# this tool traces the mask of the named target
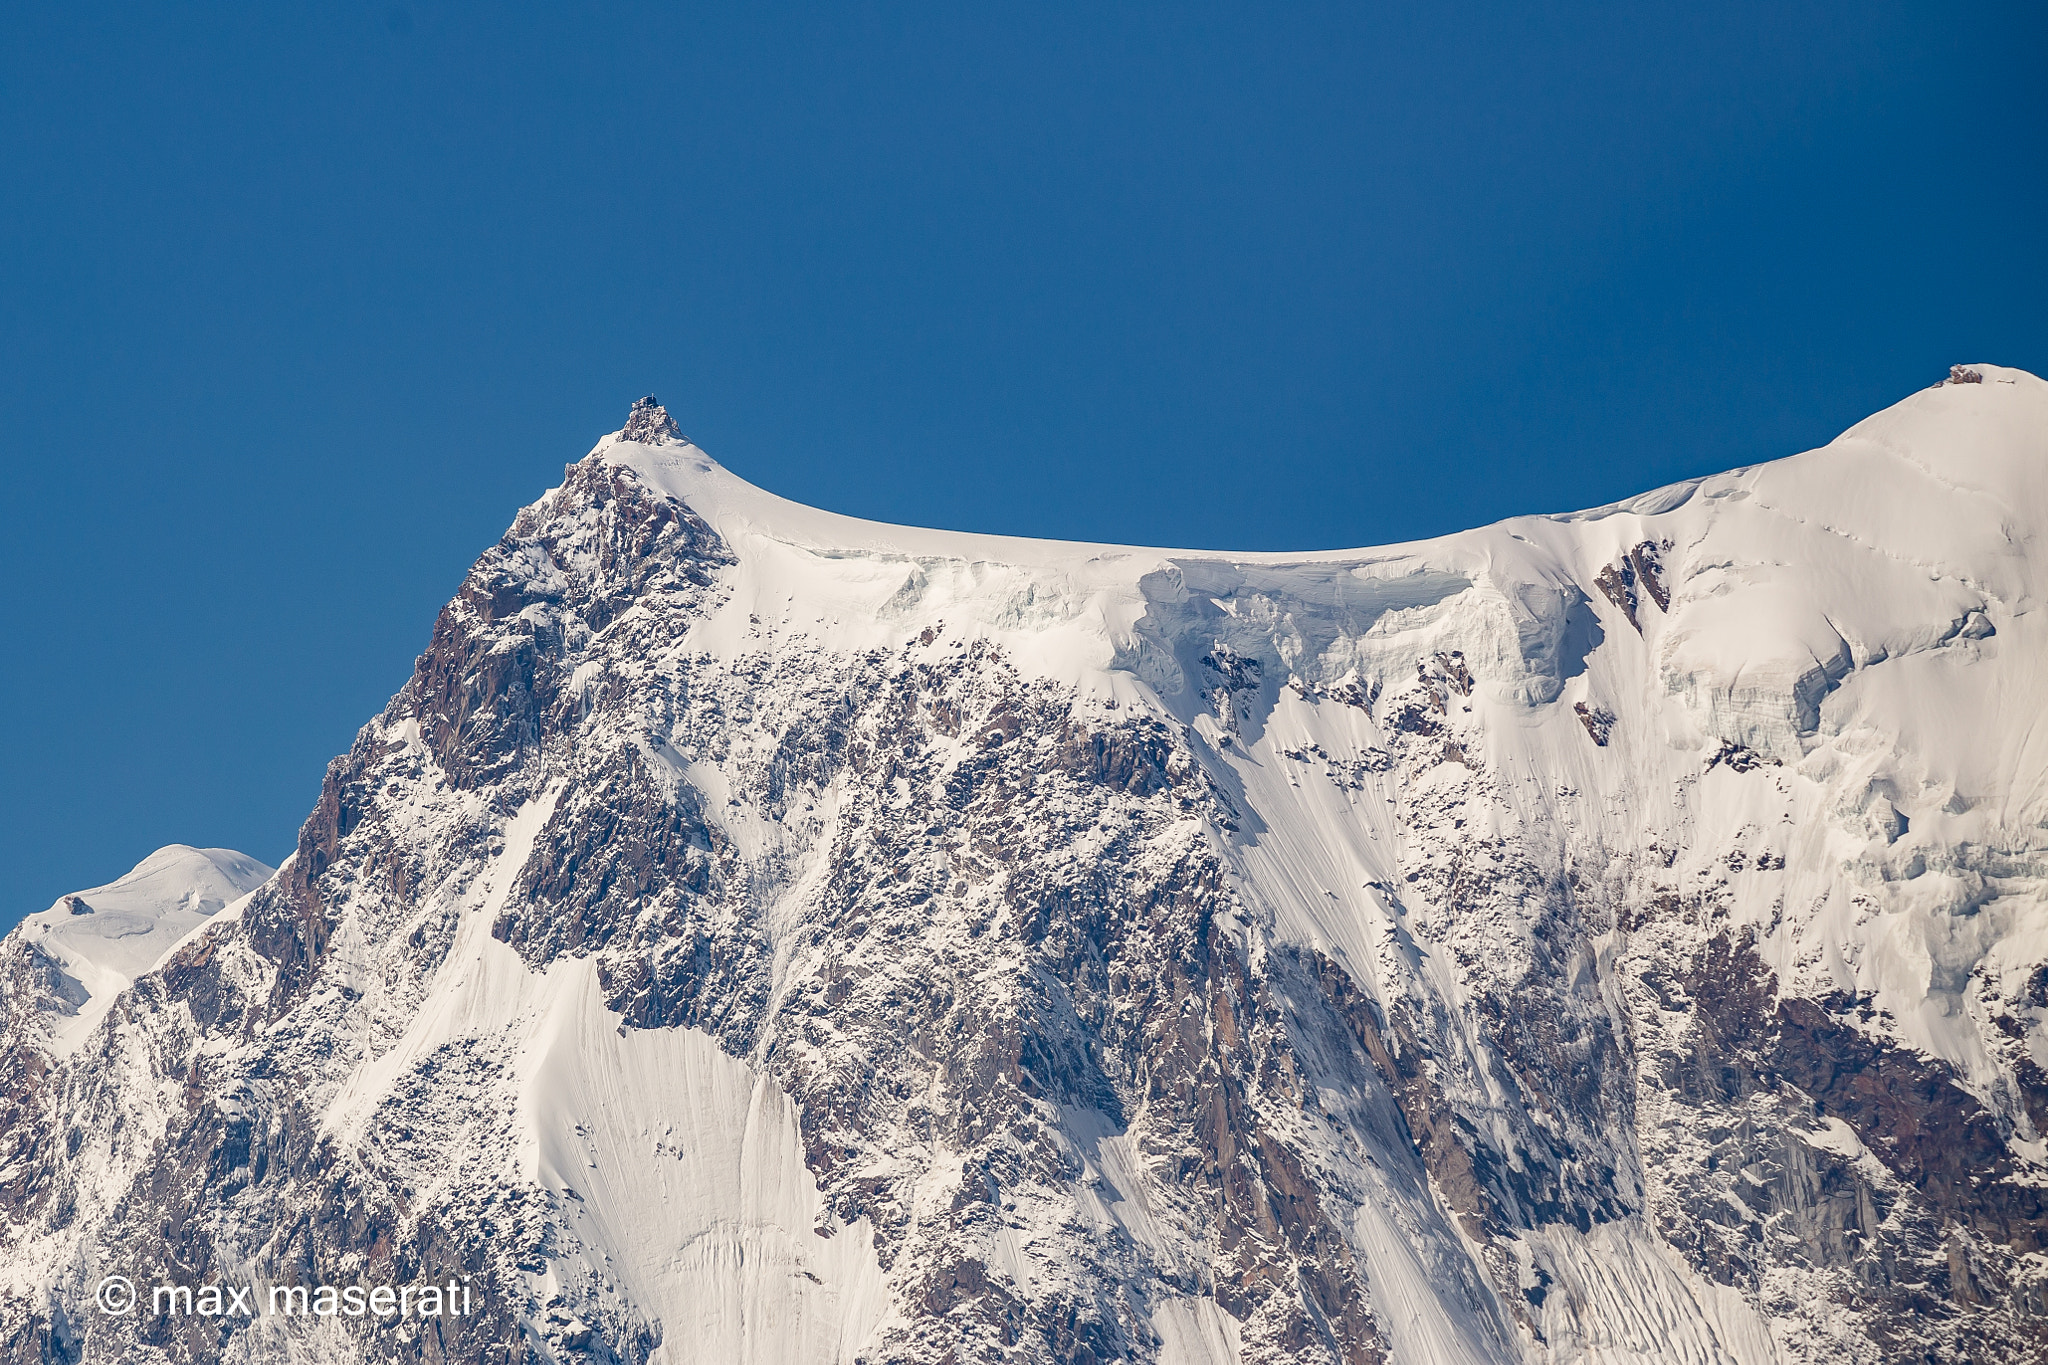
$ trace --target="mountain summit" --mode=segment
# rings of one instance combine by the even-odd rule
[[[635,401],[624,427],[618,435],[620,440],[649,445],[658,445],[683,441],[673,419],[652,394]]]
[[[18,988],[1,997],[0,1358],[34,1361],[1067,1362],[1784,1362],[2048,1360],[2048,644],[2048,383],[1986,364],[1867,419],[1824,448],[1570,515],[1534,516],[1410,545],[1286,556],[1087,545],[885,526],[799,506],[746,484],[682,438],[651,397],[515,521],[442,611],[412,677],[329,770],[293,857],[243,903],[140,974],[73,1052],[53,1051]],[[462,1285],[472,1313],[205,1316],[103,1307],[111,1276],[203,1287]],[[18,974],[32,945],[17,932],[0,963]]]

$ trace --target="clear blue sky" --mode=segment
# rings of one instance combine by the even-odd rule
[[[885,520],[1066,537],[1253,549],[1371,544],[1580,505],[1811,446],[1966,359],[2048,368],[2048,10],[2035,3],[998,6],[461,6],[408,2],[349,5],[11,5],[0,19],[0,453],[5,462],[7,623],[0,700],[0,927],[175,840],[282,858],[316,795],[323,764],[399,685],[470,560],[646,391],[739,474],[796,499]]]

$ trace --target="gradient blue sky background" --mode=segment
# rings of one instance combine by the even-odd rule
[[[737,473],[789,497],[877,519],[1064,537],[1259,549],[1370,544],[1610,500],[1669,480],[1809,448],[1968,359],[2048,369],[2048,10],[2036,3],[999,6],[460,6],[408,2],[355,5],[13,5],[0,20],[0,453],[5,462],[7,623],[0,695],[0,927],[173,841],[229,845],[277,862],[315,799],[323,765],[400,684],[469,561],[646,391]]]

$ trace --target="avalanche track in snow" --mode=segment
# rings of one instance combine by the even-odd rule
[[[2048,622],[2048,383],[1981,365],[1870,418],[1819,451],[1664,488],[1620,504],[1369,551],[1243,555],[1020,540],[881,526],[796,506],[738,481],[646,400],[477,561],[404,688],[333,765],[292,858],[228,912],[210,901],[116,964],[55,906],[0,947],[0,1353],[8,1361],[889,1362],[1775,1362],[2048,1361]],[[93,1296],[104,1275],[195,1286],[468,1283],[476,1312],[428,1318],[105,1313]]]

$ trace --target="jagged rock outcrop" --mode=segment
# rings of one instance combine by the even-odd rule
[[[133,982],[74,1053],[48,1045],[59,983],[25,936],[2,949],[0,1359],[558,1361],[1783,1361],[2048,1359],[2048,963],[2040,962],[2048,760],[2026,741],[2044,698],[2031,529],[2048,523],[2048,384],[1987,366],[1988,383],[1927,390],[1821,451],[1600,508],[1365,554],[1206,556],[882,528],[793,506],[743,485],[686,442],[652,398],[516,521],[443,610],[412,678],[329,771],[293,858],[244,903]],[[306,1288],[460,1285],[468,1313],[108,1312],[94,1292],[112,1274],[150,1285]]]

